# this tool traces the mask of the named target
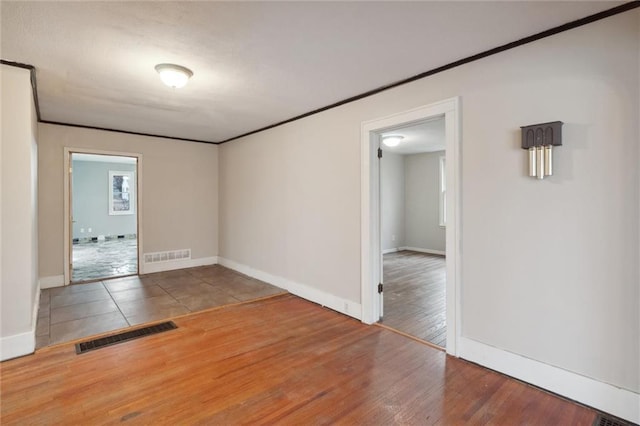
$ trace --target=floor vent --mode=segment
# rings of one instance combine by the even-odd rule
[[[144,253],[144,262],[149,263],[164,262],[178,260],[186,260],[191,259],[191,253],[190,249],[182,249],[180,250],[176,250],[163,252],[149,253]]]
[[[76,344],[76,353],[79,354],[124,342],[146,336],[175,329],[178,327],[171,321],[169,321],[138,329],[104,337],[89,341]]]
[[[632,426],[632,423],[629,423],[623,420],[618,419],[614,417],[603,414],[598,414],[592,426]]]

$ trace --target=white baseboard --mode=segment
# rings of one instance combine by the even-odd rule
[[[59,275],[55,276],[39,277],[39,285],[41,289],[45,289],[57,287],[64,286],[64,275]]]
[[[442,256],[447,255],[445,251],[438,250],[426,249],[414,247],[400,247],[399,250],[406,250],[425,253],[429,254],[442,255]]]
[[[217,256],[203,258],[182,260],[175,260],[162,262],[158,262],[142,264],[140,274],[140,275],[158,272],[201,266],[212,265],[217,263]],[[41,277],[39,280],[40,289],[45,289],[64,286],[64,275]]]
[[[32,322],[31,322],[34,335],[34,343],[35,341],[35,331],[36,329],[39,310],[40,305],[41,289],[41,285],[39,281],[38,282],[36,288],[35,300],[34,305],[32,308]]]
[[[0,361],[3,361],[33,353],[35,350],[35,330],[4,337],[0,339]]]
[[[219,256],[218,260],[220,265],[227,267],[241,273],[268,283],[274,285],[300,297],[357,319],[361,321],[362,313],[362,309],[360,304],[336,296],[318,289],[258,270],[248,266]]]
[[[32,315],[31,328],[29,331],[13,335],[0,338],[0,361],[3,361],[26,355],[31,354],[35,351],[35,336],[38,314],[40,303],[40,283],[38,283],[36,289],[34,305],[32,309]]]
[[[459,344],[459,357],[471,361],[566,397],[623,419],[640,424],[640,395],[629,390],[620,388],[553,366],[467,338],[461,336]]]
[[[397,252],[399,251],[399,248],[392,248],[388,249],[383,249],[382,252],[383,254],[387,254]]]
[[[202,258],[181,260],[176,260],[161,262],[145,263],[141,264],[142,268],[141,275],[146,274],[166,271],[187,268],[217,264],[219,258],[216,256]]]

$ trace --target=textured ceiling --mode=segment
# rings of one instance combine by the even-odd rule
[[[420,123],[383,132],[379,135],[383,138],[390,136],[403,136],[402,140],[396,147],[391,147],[381,144],[381,148],[385,151],[397,154],[411,154],[440,151],[445,149],[445,122],[444,117],[433,120],[430,120]]]
[[[34,65],[37,70],[38,91],[42,120],[207,141],[221,141],[287,119],[556,26],[614,7],[622,2],[167,2],[1,2],[1,59]],[[184,89],[170,89],[161,83],[153,67],[162,62],[178,63],[194,70],[194,76]]]

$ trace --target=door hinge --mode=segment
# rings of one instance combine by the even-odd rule
[[[383,293],[383,285],[384,284],[380,283],[378,285],[378,293]]]
[[[378,148],[378,158],[381,159],[382,157],[382,149],[380,148]]]

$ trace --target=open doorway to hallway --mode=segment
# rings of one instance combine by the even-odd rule
[[[137,196],[137,158],[133,157],[71,152],[70,157],[70,195],[69,199],[71,216],[70,273],[70,281],[74,283],[101,279],[138,274],[138,219]]]
[[[445,155],[441,162],[446,180],[446,190],[442,195],[442,214],[446,221],[445,234],[446,245],[445,278],[446,353],[457,357],[459,351],[460,325],[460,244],[462,237],[460,230],[460,127],[460,98],[454,97],[440,101],[364,122],[361,127],[361,259],[362,321],[367,324],[378,323],[385,315],[385,280],[383,273],[381,186],[380,161],[382,138],[383,134],[414,125],[442,118],[444,122]]]
[[[446,204],[445,119],[441,116],[380,133],[381,146],[380,165],[380,211],[382,262],[384,290],[384,311],[380,322],[386,326],[441,347],[446,347]]]

